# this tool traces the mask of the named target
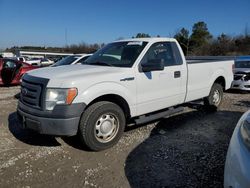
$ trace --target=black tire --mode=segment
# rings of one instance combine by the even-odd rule
[[[218,109],[222,102],[223,94],[223,88],[220,84],[216,83],[214,83],[212,87],[208,97],[204,98],[204,102],[205,108],[206,106],[209,110],[216,111]]]
[[[117,143],[121,137],[124,131],[125,126],[125,122],[126,122],[123,110],[116,104],[111,102],[106,101],[102,101],[93,104],[86,109],[81,118],[79,128],[79,135],[82,142],[86,146],[91,150],[98,151],[106,149],[111,147]],[[108,137],[107,134],[111,134]],[[109,133],[105,133],[105,131],[108,132]]]

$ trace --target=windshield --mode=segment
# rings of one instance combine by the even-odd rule
[[[250,61],[236,61],[235,64],[235,68],[250,68]]]
[[[69,65],[73,63],[73,62],[79,58],[79,56],[68,56],[56,62],[53,66],[54,66]]]
[[[93,55],[90,57],[84,62],[82,64],[98,65],[105,66],[126,67],[132,67],[132,66],[139,55],[144,48],[146,46],[147,42],[137,41],[130,41],[125,42],[119,42],[111,43],[99,50]]]

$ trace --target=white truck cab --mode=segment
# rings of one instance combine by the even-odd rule
[[[204,99],[204,104],[215,109],[221,104],[223,94],[223,90],[229,89],[233,78],[233,60],[214,61],[205,61],[203,60],[186,62],[185,58],[179,44],[175,39],[169,38],[141,38],[139,39],[131,39],[116,41],[105,46],[94,54],[81,64],[70,66],[51,67],[30,71],[23,76],[21,88],[21,93],[17,111],[22,123],[23,127],[33,129],[43,134],[62,135],[66,135],[71,136],[79,133],[82,143],[86,145],[93,150],[102,150],[110,147],[117,143],[121,136],[125,127],[128,122],[143,123],[148,122],[178,112],[182,110],[182,104],[199,99]]]

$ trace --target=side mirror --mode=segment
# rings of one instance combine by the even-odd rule
[[[153,60],[149,60],[147,63],[143,63],[141,64],[141,68],[142,72],[149,72],[153,71],[164,70],[164,62],[161,61],[161,59],[151,59]]]

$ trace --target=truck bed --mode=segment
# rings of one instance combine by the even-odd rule
[[[237,56],[186,56],[188,57],[184,57],[186,58],[186,62],[189,64],[198,63],[209,63],[218,62],[232,60],[234,61],[236,57]]]
[[[232,70],[234,62],[233,60],[225,59],[219,58],[221,59],[203,59],[187,60],[188,77],[187,80],[187,93],[186,97],[185,102],[187,102],[201,98],[205,96],[208,96],[213,83],[219,76],[221,76],[226,79],[225,82],[225,88],[223,89],[229,89],[231,85],[233,78]]]

